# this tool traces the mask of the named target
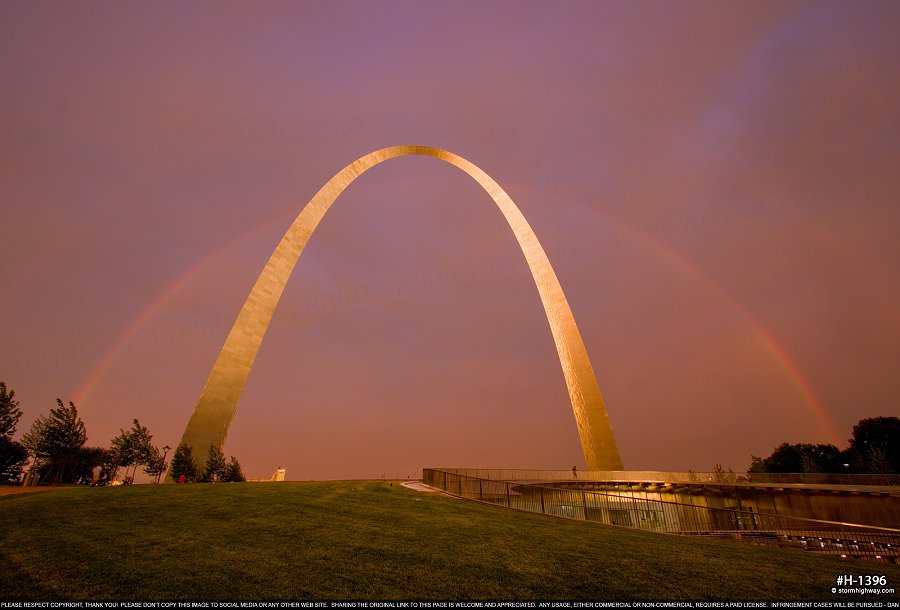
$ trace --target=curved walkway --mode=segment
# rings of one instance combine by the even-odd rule
[[[448,494],[442,490],[430,487],[419,481],[410,482],[402,483],[402,486],[415,491],[426,493],[431,493],[453,497]]]

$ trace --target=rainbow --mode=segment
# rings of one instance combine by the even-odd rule
[[[735,314],[745,321],[778,368],[784,372],[798,392],[807,408],[812,413],[827,441],[840,446],[841,437],[837,426],[798,365],[791,357],[786,349],[756,316],[698,266],[673,247],[644,230],[618,218],[613,219],[607,211],[603,216],[604,220],[657,255],[680,271],[686,273],[714,295]],[[279,213],[268,218],[199,259],[155,296],[115,338],[104,354],[85,377],[74,394],[75,404],[81,404],[87,402],[122,349],[169,300],[214,262],[238,245],[271,228],[276,223],[283,224],[285,214]]]
[[[79,405],[87,401],[102,379],[104,375],[128,341],[138,333],[141,329],[169,300],[213,263],[232,249],[266,231],[279,223],[283,224],[285,214],[280,213],[271,216],[202,257],[169,284],[159,293],[116,336],[101,358],[85,377],[75,392],[73,401]]]
[[[796,362],[791,358],[786,349],[757,317],[703,270],[677,250],[659,238],[621,219],[611,219],[609,213],[603,213],[603,219],[657,253],[662,259],[669,262],[678,270],[686,273],[712,293],[732,311],[747,323],[756,338],[764,347],[778,367],[788,376],[819,424],[821,431],[828,442],[841,446],[841,436],[833,419]]]

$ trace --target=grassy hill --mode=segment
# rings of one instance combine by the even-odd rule
[[[438,599],[797,599],[847,600],[831,594],[837,574],[887,574],[889,587],[900,585],[900,566],[813,556],[804,552],[660,535],[526,514],[413,491],[383,482],[332,482],[135,486],[107,488],[71,488],[36,494],[0,496],[0,599]]]

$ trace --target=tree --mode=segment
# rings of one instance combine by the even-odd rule
[[[15,400],[15,392],[12,390],[8,390],[6,384],[0,380],[0,436],[10,439],[15,432],[18,421],[23,414],[19,408],[19,402]]]
[[[766,467],[763,458],[751,454],[751,464],[747,472],[750,473],[766,473]]]
[[[136,452],[131,439],[130,433],[120,429],[120,435],[116,436],[110,441],[109,458],[107,463],[110,470],[110,479],[115,481],[120,467],[125,467],[125,481],[128,479],[127,470],[137,459]]]
[[[875,417],[862,419],[854,426],[849,447],[843,451],[830,444],[795,444],[783,443],[776,448],[772,455],[765,459],[751,455],[751,464],[748,473],[777,473],[800,472],[831,473],[893,473],[900,474],[900,417]]]
[[[76,452],[71,461],[70,469],[68,477],[70,482],[87,484],[93,482],[94,469],[98,467],[102,467],[108,460],[106,449],[98,447],[81,447]]]
[[[138,465],[147,465],[152,458],[154,451],[159,452],[152,444],[152,436],[147,428],[141,425],[138,420],[134,418],[132,428],[128,431],[120,430],[120,434],[111,441],[110,451],[114,467],[125,467],[125,481],[133,480]],[[128,476],[128,468],[134,467],[131,477]]]
[[[165,471],[167,465],[162,454],[157,447],[151,445],[151,451],[148,459],[145,464],[144,471],[149,477],[156,479]]]
[[[230,456],[230,461],[225,468],[222,481],[227,482],[243,482],[246,480],[242,472],[240,465],[234,456]]]
[[[31,467],[30,472],[41,471],[46,463],[47,457],[43,453],[43,441],[48,425],[48,420],[45,416],[41,415],[33,421],[29,431],[22,436],[21,441],[22,446],[26,449],[27,454],[31,457]]]
[[[22,413],[18,407],[19,403],[15,399],[15,392],[7,389],[5,382],[0,382],[0,480],[18,480],[23,466],[27,461],[28,455],[27,451],[22,444],[13,440],[12,436],[15,432],[17,425]]]
[[[900,418],[894,417],[875,417],[862,419],[854,426],[850,441],[849,453],[850,462],[856,470],[863,472],[886,472],[900,473]]]
[[[23,467],[26,463],[28,459],[28,453],[21,443],[11,440],[4,436],[0,436],[0,481],[19,481]]]
[[[713,480],[717,482],[735,482],[737,479],[736,473],[731,468],[725,469],[722,465],[717,463],[713,466],[712,471]]]
[[[221,481],[225,473],[226,465],[223,453],[220,448],[214,445],[210,445],[207,459],[201,479],[200,477],[201,482],[212,482]]]
[[[873,448],[866,453],[862,459],[854,460],[859,471],[865,473],[889,474],[897,472],[888,453],[880,448]]]
[[[841,472],[842,459],[840,450],[832,444],[816,444],[802,443],[798,444],[782,443],[773,452],[770,456],[760,460],[757,456],[752,456],[751,472],[786,473],[816,473],[823,472],[828,473]]]
[[[74,403],[70,401],[66,407],[60,399],[57,399],[57,408],[51,410],[48,417],[41,416],[34,421],[29,432],[23,435],[22,443],[34,459],[33,468],[37,468],[41,473],[42,478],[49,478],[55,482],[74,482],[78,453],[86,441],[86,432],[84,423],[80,418]]]
[[[191,482],[196,480],[198,467],[193,455],[192,448],[183,443],[176,448],[171,461],[169,476],[177,482],[183,474],[185,481]]]
[[[45,434],[44,442],[48,455],[55,457],[63,456],[73,453],[86,442],[86,431],[84,423],[78,415],[77,409],[73,402],[69,401],[68,405],[64,405],[62,399],[57,398],[57,409],[50,409],[49,424]]]

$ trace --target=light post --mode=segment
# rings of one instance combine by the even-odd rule
[[[164,452],[162,460],[163,462],[163,466],[162,470],[158,473],[156,484],[159,484],[160,478],[161,478],[161,474],[166,470],[165,465],[166,467],[165,459],[168,452],[171,448],[169,445],[163,447]]]

